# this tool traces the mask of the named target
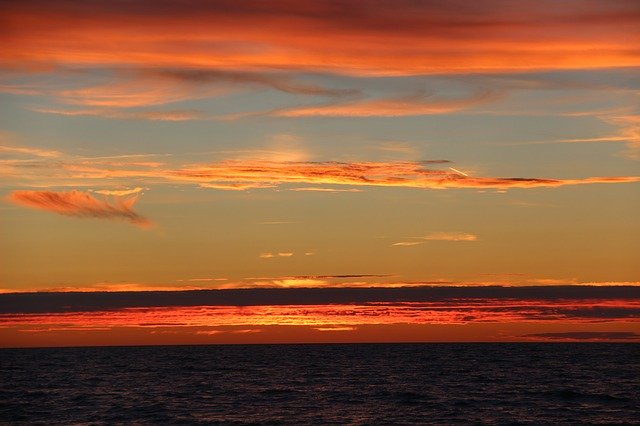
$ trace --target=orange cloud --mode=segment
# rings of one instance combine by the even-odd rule
[[[294,253],[290,252],[279,252],[275,253],[269,252],[264,252],[259,255],[260,258],[267,259],[277,257],[290,257],[294,255]]]
[[[227,183],[229,184],[221,183],[202,183],[198,185],[202,188],[207,188],[223,190],[229,190],[242,191],[250,189],[275,188],[277,185],[266,183],[268,184],[260,183]]]
[[[328,192],[332,193],[341,192],[362,192],[362,190],[357,188],[343,189],[332,188],[322,187],[298,187],[296,188],[290,188],[291,191],[302,192]]]
[[[171,121],[184,121],[199,120],[204,118],[200,112],[195,110],[179,110],[157,111],[148,110],[144,111],[136,111],[112,109],[72,109],[50,108],[31,108],[32,111],[48,114],[62,115],[67,116],[91,116],[105,118],[109,118],[131,120]]]
[[[473,234],[456,232],[436,232],[420,238],[429,241],[477,241],[477,236]]]
[[[375,116],[388,117],[443,114],[458,111],[496,99],[496,95],[488,91],[465,98],[457,99],[432,99],[427,96],[420,94],[403,98],[362,100],[348,103],[306,107],[300,107],[275,111],[268,114],[285,117],[305,117],[314,116],[337,117],[371,117]]]
[[[321,192],[328,185],[340,185],[344,187],[358,187],[371,186],[428,189],[449,189],[462,188],[506,190],[512,188],[537,188],[604,183],[628,183],[640,181],[640,176],[620,176],[561,179],[509,177],[485,177],[467,176],[454,171],[428,168],[434,162],[323,162],[301,161],[282,162],[265,160],[228,160],[210,164],[187,164],[180,168],[163,168],[161,163],[116,163],[102,164],[98,161],[39,162],[36,168],[33,163],[0,162],[0,174],[42,184],[60,179],[67,185],[86,185],[93,180],[97,186],[100,180],[108,179],[112,185],[114,179],[135,179],[149,184],[164,181],[191,183],[207,188],[230,190],[239,190],[261,188],[271,188],[286,184],[299,185],[317,185]]]
[[[39,157],[52,158],[59,157],[62,155],[59,151],[34,148],[28,147],[8,146],[0,145],[0,152],[4,152],[29,155]]]
[[[640,160],[640,115],[635,115],[631,114],[623,115],[615,114],[618,111],[613,111],[614,114],[607,114],[605,110],[605,114],[601,115],[590,113],[590,115],[597,115],[602,121],[619,126],[618,132],[612,135],[586,138],[571,138],[551,140],[524,142],[508,145],[536,145],[559,144],[605,143],[625,143],[626,149],[619,154],[629,159],[636,160]]]
[[[420,245],[427,241],[451,241],[455,242],[466,241],[466,242],[477,241],[477,236],[473,234],[457,232],[437,232],[421,237],[412,237],[414,241],[404,241],[391,244],[391,246],[411,246]]]
[[[93,191],[93,192],[104,195],[120,196],[124,196],[136,194],[141,192],[145,189],[144,188],[138,187],[130,189],[114,190],[97,190]]]
[[[255,183],[276,185],[290,183],[349,185],[354,186],[380,186],[434,189],[461,188],[492,188],[496,189],[519,188],[555,187],[569,185],[604,183],[639,182],[640,178],[636,176],[618,177],[594,177],[578,179],[505,178],[465,176],[451,171],[427,169],[419,162],[354,162],[350,163],[336,162],[278,162],[258,161],[254,162],[224,161],[219,163],[206,166],[193,166],[177,170],[165,171],[159,175],[172,180],[178,180],[231,185],[250,183]],[[131,176],[131,172],[104,171],[105,176]]]
[[[0,329],[13,326],[28,326],[115,327],[119,326],[138,327],[152,327],[156,324],[177,327],[255,327],[281,325],[306,326],[327,328],[334,327],[356,327],[364,325],[395,324],[463,324],[493,322],[546,322],[569,321],[576,323],[611,322],[638,323],[637,316],[640,306],[639,300],[609,299],[605,300],[581,299],[544,300],[474,298],[432,302],[381,302],[365,304],[334,304],[223,306],[202,305],[167,307],[163,306],[84,311],[65,311],[58,313],[0,313]]]
[[[14,191],[8,196],[9,201],[26,207],[48,211],[63,215],[78,217],[87,217],[107,219],[125,219],[137,226],[144,227],[150,226],[151,222],[131,209],[137,200],[136,196],[125,199],[115,199],[111,202],[107,200],[98,200],[88,193],[84,193],[76,190],[68,192],[36,191],[24,190],[22,191]]]
[[[636,2],[597,2],[534,0],[518,2],[518,8],[506,8],[500,0],[488,0],[471,8],[467,1],[421,2],[402,0],[391,2],[327,2],[316,0],[297,2],[282,0],[269,2],[191,1],[188,8],[177,0],[123,5],[118,2],[92,2],[79,7],[72,1],[26,0],[4,4],[1,62],[7,66],[40,69],[56,66],[115,67],[125,66],[198,68],[228,70],[296,70],[325,71],[366,75],[398,75],[452,72],[629,67],[640,65],[640,54],[636,48],[640,41],[640,15]]]

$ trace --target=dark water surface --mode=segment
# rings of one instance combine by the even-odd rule
[[[640,424],[640,345],[636,344],[385,344],[182,346],[32,349],[0,349],[0,420],[6,424],[135,423],[171,424],[244,423],[428,424],[473,423],[506,424]]]

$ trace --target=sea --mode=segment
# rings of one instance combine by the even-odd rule
[[[336,344],[95,347],[26,349],[0,349],[0,424],[90,424],[295,424],[521,424],[525,425],[588,424],[640,424],[640,344],[596,343],[526,343],[442,344]]]

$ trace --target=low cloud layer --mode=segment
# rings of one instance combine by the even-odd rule
[[[468,307],[476,301],[487,303],[491,302],[496,309],[507,306],[509,300],[519,300],[523,309],[532,301],[543,304],[551,315],[562,307],[557,302],[569,300],[578,301],[600,301],[592,305],[581,303],[582,315],[588,315],[594,318],[605,318],[609,315],[640,318],[640,286],[595,286],[571,285],[566,286],[538,286],[516,287],[488,286],[365,287],[283,288],[244,288],[216,290],[95,292],[70,292],[12,293],[0,294],[0,314],[19,313],[47,313],[81,311],[97,311],[127,308],[194,306],[320,305],[331,304],[374,304],[384,302],[400,303],[465,301],[464,305]],[[621,303],[621,299],[636,305],[631,311]]]

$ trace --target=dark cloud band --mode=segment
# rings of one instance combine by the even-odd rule
[[[270,288],[207,290],[126,292],[56,292],[0,294],[0,314],[84,312],[131,308],[161,307],[298,305],[351,304],[384,303],[439,302],[467,300],[471,301],[493,299],[505,302],[505,308],[509,309],[507,302],[515,300],[520,301],[601,300],[640,300],[640,286],[537,286],[515,287],[489,286],[461,287],[446,287],[442,286],[385,288]],[[594,308],[583,313],[594,318],[609,317],[616,309],[625,311],[614,314],[627,318],[640,318],[640,309],[618,308],[611,306],[605,314]]]

